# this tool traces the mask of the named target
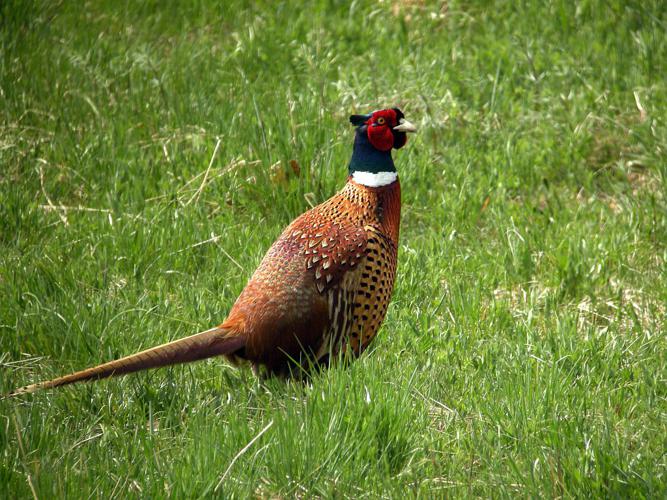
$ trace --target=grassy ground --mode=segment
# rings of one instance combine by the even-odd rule
[[[664,497],[667,493],[667,345],[665,327],[667,236],[666,158],[667,142],[667,12],[662,2],[507,2],[450,2],[423,6],[420,2],[320,2],[305,6],[273,2],[52,2],[8,0],[0,8],[0,392],[199,331],[221,321],[268,246],[290,220],[343,185],[353,135],[347,115],[398,104],[422,130],[396,157],[404,193],[399,273],[392,307],[372,351],[348,368],[330,369],[307,385],[271,380],[260,386],[248,371],[215,360],[0,402],[0,497],[197,497],[215,493],[226,496],[583,496]]]

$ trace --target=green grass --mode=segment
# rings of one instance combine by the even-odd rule
[[[351,366],[321,373],[308,384],[270,380],[260,385],[249,372],[215,360],[0,401],[0,497],[177,497],[374,497],[378,496],[609,497],[664,498],[667,493],[667,341],[665,336],[667,259],[667,12],[663,2],[468,2],[315,2],[307,7],[277,2],[53,2],[9,0],[0,5],[0,392],[90,365],[207,328],[222,321],[268,246],[290,220],[343,185],[353,134],[347,115],[398,104],[422,130],[396,155],[404,196],[398,279],[389,314],[371,351]],[[299,177],[288,165],[298,160]]]

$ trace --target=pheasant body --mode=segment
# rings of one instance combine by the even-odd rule
[[[233,307],[227,320],[219,327],[242,332],[246,339],[245,349],[231,355],[265,367],[272,373],[285,373],[295,361],[302,364],[305,356],[315,363],[328,362],[329,356],[350,350],[355,355],[359,355],[375,335],[386,313],[395,277],[400,216],[400,185],[398,180],[387,186],[377,188],[364,186],[350,179],[342,191],[324,203],[303,214],[290,224],[269,250]]]
[[[342,190],[325,202],[302,214],[287,227],[271,247],[233,306],[226,320],[216,328],[59,378],[18,389],[10,395],[15,395],[76,382],[120,375],[145,369],[186,362],[222,355],[233,361],[247,360],[256,368],[265,367],[269,374],[282,375],[293,373],[295,368],[327,364],[337,355],[359,356],[375,337],[387,311],[395,281],[400,220],[400,186],[390,151],[406,144],[406,133],[415,131],[414,126],[405,120],[401,111],[394,108],[350,117],[357,130],[347,183]]]

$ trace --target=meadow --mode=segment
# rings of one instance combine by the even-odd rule
[[[344,1],[284,2],[6,0],[0,4],[0,393],[206,329],[221,322],[272,241],[295,216],[329,197],[345,183],[353,135],[348,115],[398,105],[421,130],[394,156],[402,184],[403,206],[397,283],[386,321],[370,350],[354,363],[319,373],[308,383],[270,379],[259,383],[248,368],[235,368],[217,359],[0,401],[0,498],[399,497],[605,497],[664,498],[667,494],[667,178],[667,9],[661,1],[494,2]]]

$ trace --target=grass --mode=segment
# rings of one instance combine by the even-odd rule
[[[347,115],[398,104],[422,129],[396,157],[404,195],[398,279],[389,314],[371,352],[349,367],[322,372],[309,384],[271,380],[259,385],[247,369],[234,369],[217,360],[0,401],[0,497],[312,497],[664,497],[667,493],[667,342],[666,338],[667,148],[667,15],[662,2],[445,2],[314,2],[306,6],[272,2],[53,2],[9,0],[0,5],[0,392],[199,331],[221,322],[269,245],[291,219],[344,184],[352,137]]]

